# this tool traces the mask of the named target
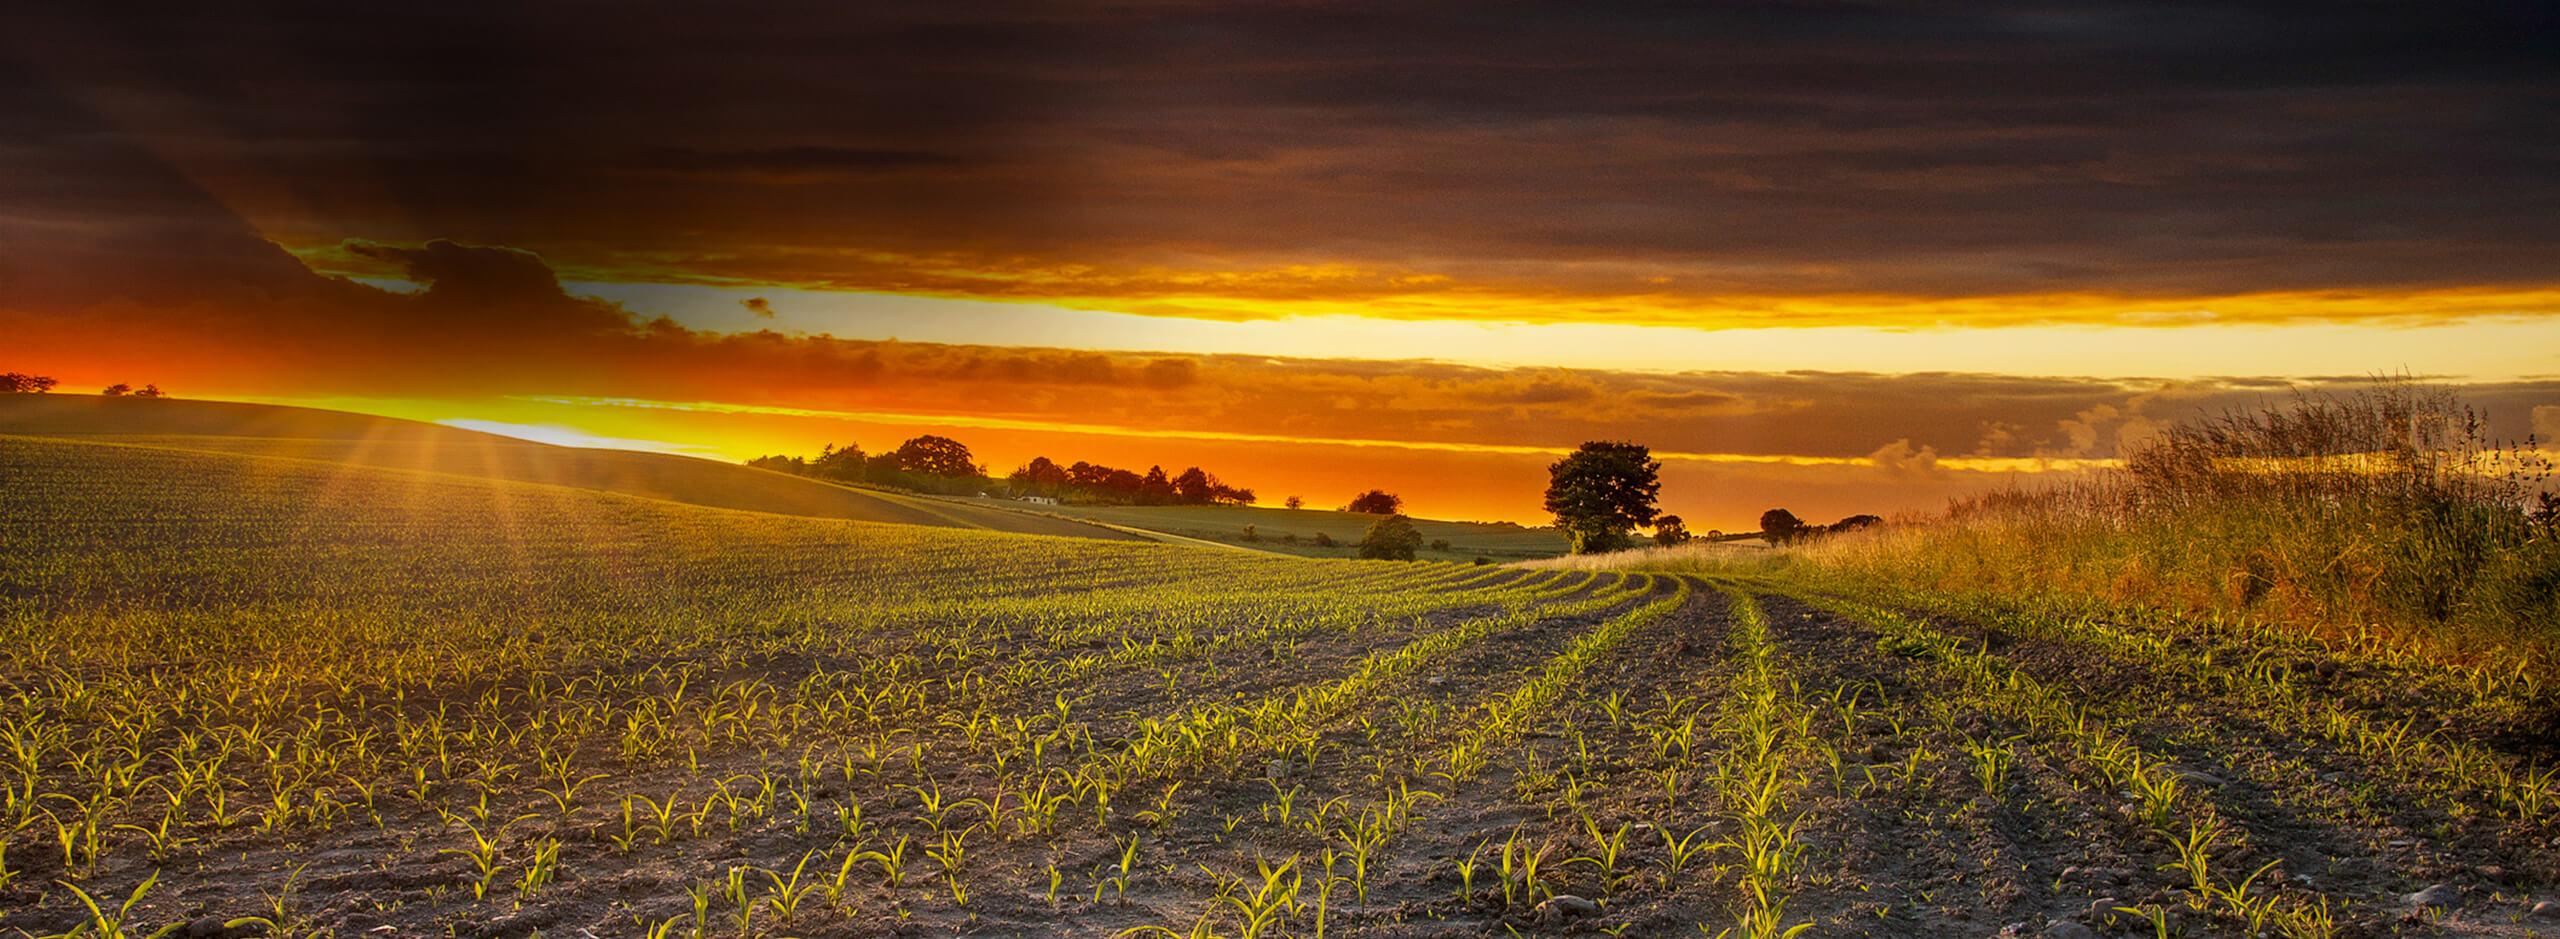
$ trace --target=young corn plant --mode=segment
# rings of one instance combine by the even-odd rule
[[[823,886],[820,882],[803,878],[805,872],[815,853],[805,853],[787,877],[776,871],[768,870],[760,871],[769,883],[764,902],[771,907],[782,924],[787,925],[793,921],[807,897],[816,892]]]
[[[133,921],[133,910],[158,880],[159,872],[153,871],[111,914],[93,896],[75,884],[59,881],[60,885],[71,891],[88,913],[90,919],[66,937],[94,936],[98,939],[158,939],[180,929],[184,923],[173,923],[147,933],[139,932]]]

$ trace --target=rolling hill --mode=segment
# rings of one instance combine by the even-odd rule
[[[1018,502],[980,499],[950,500],[960,504],[1030,511],[1241,547],[1312,557],[1350,557],[1357,553],[1355,545],[1379,516],[1332,510],[1229,506],[1143,506],[1087,505],[1027,506]],[[1532,528],[1508,523],[1449,521],[1416,518],[1413,522],[1427,544],[1420,557],[1427,560],[1467,560],[1477,557],[1500,561],[1547,558],[1565,554],[1569,544],[1553,527]],[[1316,543],[1319,534],[1334,543],[1329,546]]]
[[[1804,566],[1623,572],[1343,561],[721,509],[563,485],[90,437],[0,435],[0,814],[0,936],[227,935],[226,922],[291,922],[273,935],[526,936],[1246,935],[1435,936],[1537,935],[1984,936],[1992,923],[2049,922],[2045,935],[2182,936],[2539,936],[2560,833],[2541,678],[2507,665],[2445,665],[2351,635],[2290,634],[2257,624],[1987,601],[1886,580],[1803,579]]]
[[[825,518],[1122,540],[1145,539],[1144,535],[1061,518],[847,487],[717,461],[659,453],[566,447],[419,422],[329,410],[230,402],[65,395],[0,395],[0,435],[70,438],[167,449],[234,453],[566,486],[702,506]]]

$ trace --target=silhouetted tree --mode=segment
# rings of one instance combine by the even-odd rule
[[[1828,531],[1837,533],[1857,531],[1882,523],[1883,518],[1870,514],[1856,514],[1844,518],[1828,527]]]
[[[1017,491],[1049,494],[1053,494],[1070,484],[1070,471],[1044,456],[1037,456],[1008,476],[1008,481]]]
[[[746,465],[756,468],[799,475],[807,472],[807,464],[803,458],[795,456],[767,455],[746,460]]]
[[[56,379],[44,376],[13,372],[0,373],[0,393],[35,393],[39,394],[49,392],[57,383]]]
[[[1286,509],[1293,510],[1297,510],[1302,508],[1304,504],[1304,499],[1300,496],[1296,495],[1292,495],[1285,498],[1283,504]]]
[[[1666,514],[1654,519],[1654,540],[1661,546],[1675,546],[1692,540],[1692,535],[1685,527],[1684,520],[1678,516]]]
[[[1175,499],[1175,491],[1172,482],[1160,465],[1152,466],[1142,480],[1138,495],[1142,504],[1167,504]]]
[[[1805,524],[1791,512],[1782,508],[1774,508],[1763,513],[1760,519],[1761,531],[1764,538],[1772,544],[1784,543],[1802,537],[1805,530]]]
[[[966,477],[979,475],[979,470],[969,449],[955,439],[934,435],[923,435],[904,441],[894,453],[899,469],[907,472],[946,477]]]
[[[1187,504],[1208,504],[1225,488],[1215,478],[1199,467],[1193,465],[1172,480],[1172,487],[1178,500]]]
[[[1365,559],[1414,560],[1416,551],[1422,543],[1422,537],[1409,518],[1401,514],[1389,514],[1372,524],[1358,545],[1358,556]]]
[[[99,394],[109,397],[125,396],[133,390],[130,385],[123,383],[117,383],[103,388]]]
[[[147,384],[142,388],[133,392],[133,396],[143,398],[164,398],[168,394],[155,384]]]
[[[1588,442],[1550,467],[1551,479],[1544,506],[1555,517],[1575,553],[1603,552],[1625,547],[1631,530],[1651,524],[1656,516],[1660,464],[1652,460],[1648,449],[1628,442]]]
[[[857,482],[866,479],[869,457],[854,444],[838,450],[829,442],[816,459],[807,463],[803,471],[814,477],[844,482]]]
[[[1367,514],[1392,515],[1399,513],[1402,503],[1401,497],[1380,489],[1371,489],[1356,496],[1345,506],[1344,511]]]

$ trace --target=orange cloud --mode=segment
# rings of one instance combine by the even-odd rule
[[[151,381],[189,395],[360,399],[371,410],[388,400],[439,402],[426,417],[562,427],[596,437],[676,442],[743,457],[747,447],[808,451],[857,427],[874,442],[936,428],[1014,444],[986,451],[999,462],[1069,445],[1170,463],[1240,453],[1212,466],[1244,486],[1339,478],[1327,458],[1377,479],[1417,479],[1417,467],[1509,467],[1512,504],[1458,503],[1470,512],[1516,518],[1535,482],[1527,472],[1586,439],[1629,439],[1649,444],[1676,473],[1757,481],[1741,492],[1785,491],[1784,480],[1826,480],[1834,504],[1883,511],[2022,474],[2073,472],[2107,463],[2167,420],[2256,402],[2290,387],[2282,381],[2228,379],[2175,382],[1934,373],[1754,372],[1654,373],[1598,369],[1494,368],[1437,362],[1161,354],[842,339],[771,332],[702,332],[563,290],[542,258],[520,250],[439,242],[361,247],[424,289],[400,293],[310,274],[265,279],[254,293],[149,283],[151,303],[115,296],[35,305],[0,296],[0,331],[12,337],[10,368],[53,373],[73,386]],[[2536,406],[2560,398],[2560,384],[2527,382],[2474,387],[2473,396],[2522,436]],[[742,420],[766,429],[749,439],[733,429]]]
[[[1811,287],[1772,293],[1766,284],[1719,285],[1724,279],[1671,262],[1616,264],[1597,274],[1587,265],[1520,260],[1492,266],[1500,270],[1433,271],[1345,262],[1268,263],[1249,258],[1188,267],[967,254],[907,255],[877,250],[810,255],[788,247],[769,246],[713,256],[657,257],[604,254],[563,267],[579,280],[765,286],[1039,303],[1073,309],[1224,321],[1274,320],[1315,315],[1346,315],[1405,320],[1605,324],[1702,328],[1877,326],[1890,328],[1983,327],[2060,324],[2142,327],[2351,321],[2418,325],[2494,316],[2560,314],[2560,282],[2530,282],[2476,286],[2423,285],[2218,292],[2086,290],[1950,294],[1865,292]],[[326,272],[353,275],[384,273],[337,244],[297,247],[294,253]]]

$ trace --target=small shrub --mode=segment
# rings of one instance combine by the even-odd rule
[[[1360,558],[1410,561],[1415,559],[1417,549],[1422,545],[1422,538],[1409,517],[1395,513],[1380,519],[1371,526],[1357,546]]]

